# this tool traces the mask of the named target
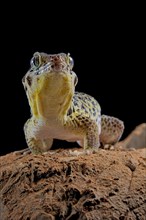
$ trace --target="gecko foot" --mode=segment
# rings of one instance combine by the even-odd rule
[[[97,149],[91,148],[93,149],[87,149],[89,150],[85,149],[81,150],[83,151],[73,150],[75,151],[69,150],[69,154],[72,156],[77,156],[88,155],[93,154],[98,152],[99,151],[98,147]]]
[[[101,145],[100,148],[106,150],[115,150],[115,146],[111,144],[104,144],[106,145]]]
[[[16,151],[12,152],[16,155],[26,155],[31,153],[30,149],[29,148],[25,148],[25,149],[18,151]]]

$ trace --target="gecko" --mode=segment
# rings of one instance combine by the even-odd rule
[[[65,140],[71,142],[77,142],[84,150],[97,149],[102,145],[111,144],[118,142],[122,135],[124,130],[124,123],[118,118],[102,114],[100,105],[95,98],[82,92],[77,92],[75,88],[78,82],[77,74],[73,71],[74,61],[70,54],[61,53],[55,54],[49,54],[41,52],[35,52],[32,57],[30,63],[30,68],[24,76],[22,81],[28,100],[31,111],[31,117],[26,122],[24,126],[24,131],[25,137],[28,147],[32,153],[37,154],[47,152],[52,147],[53,139]]]

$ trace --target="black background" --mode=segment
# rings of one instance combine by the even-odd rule
[[[136,5],[126,6],[113,8],[111,4],[102,7],[94,6],[85,8],[70,4],[67,9],[57,3],[53,6],[38,5],[37,10],[28,5],[23,12],[23,5],[19,5],[20,8],[14,12],[13,10],[2,18],[1,33],[1,53],[2,57],[1,62],[1,132],[1,146],[0,153],[3,154],[16,150],[24,149],[26,146],[23,130],[23,126],[25,122],[30,116],[30,112],[27,100],[21,81],[22,78],[28,69],[30,60],[34,52],[58,53],[62,52],[67,53],[69,52],[73,58],[75,63],[74,70],[78,76],[79,80],[76,90],[87,93],[95,97],[99,102],[102,109],[102,113],[118,117],[125,122],[125,130],[123,138],[127,136],[137,125],[145,121],[144,93],[145,89],[144,71],[142,67],[143,63],[143,44],[142,40],[143,34],[143,29],[141,23],[143,18]],[[66,146],[66,143],[59,142],[55,142],[54,147]]]

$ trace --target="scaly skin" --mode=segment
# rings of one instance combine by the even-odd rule
[[[114,144],[119,140],[124,130],[124,126],[122,121],[113,117],[102,115],[101,117],[101,111],[99,103],[92,97],[84,93],[75,92],[75,87],[78,81],[76,74],[72,71],[73,65],[73,60],[69,54],[65,54],[63,53],[51,55],[36,52],[31,59],[31,65],[29,70],[23,78],[22,80],[27,96],[31,110],[32,117],[25,123],[24,130],[26,141],[31,151],[36,154],[48,151],[51,147],[54,139],[60,139],[70,141],[77,141],[79,145],[86,149],[97,149],[100,145],[100,143],[105,144]]]

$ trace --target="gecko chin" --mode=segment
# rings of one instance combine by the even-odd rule
[[[72,82],[72,78],[70,77],[66,74],[62,72],[57,73],[55,72],[50,72],[52,73],[45,74],[40,77],[37,82],[38,86],[35,87],[37,88],[33,93],[33,97],[34,102],[36,102],[37,111],[39,115],[46,118],[51,117],[55,117],[66,114],[66,112],[68,109],[72,100],[72,98],[74,94],[74,82]]]

